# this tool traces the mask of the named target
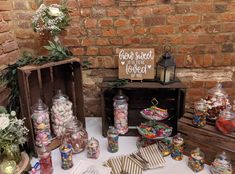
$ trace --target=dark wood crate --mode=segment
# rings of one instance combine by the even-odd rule
[[[52,103],[52,98],[56,93],[58,89],[61,89],[65,94],[69,96],[69,100],[73,103],[73,108],[74,114],[83,124],[85,127],[84,108],[84,104],[82,82],[82,77],[81,66],[80,62],[78,58],[74,58],[66,60],[57,62],[49,63],[39,66],[26,66],[18,69],[18,81],[20,89],[21,116],[25,118],[26,125],[29,130],[29,140],[27,146],[27,150],[32,151],[35,155],[35,142],[33,126],[31,118],[31,108],[37,101],[39,96],[47,106],[51,109]],[[54,137],[52,142],[49,146],[50,151],[51,150],[56,148],[60,145],[60,141]]]
[[[182,135],[185,140],[186,143],[185,147],[185,151],[184,151],[186,155],[189,155],[191,151],[192,150],[198,147],[205,153],[206,157],[206,163],[209,164],[213,161],[217,153],[219,153],[223,151],[226,151],[229,155],[230,156],[232,161],[233,167],[235,167],[235,132],[231,134],[225,135],[218,131],[214,125],[214,123],[208,121],[206,126],[202,128],[197,128],[192,125],[192,119],[193,115],[192,112],[187,112],[179,121],[179,131]]]
[[[124,94],[128,97],[128,120],[129,132],[124,135],[130,136],[134,136],[139,135],[135,127],[139,125],[143,122],[148,121],[142,117],[140,113],[141,110],[152,105],[151,101],[154,97],[160,102],[157,106],[161,108],[168,109],[169,114],[172,118],[164,122],[173,127],[173,134],[176,134],[177,130],[177,122],[179,117],[184,114],[185,96],[185,88],[180,81],[172,84],[166,85],[162,85],[156,82],[152,81],[135,82],[131,82],[126,85],[122,86],[118,88],[112,89],[109,85],[110,80],[115,80],[110,78],[105,78],[102,84],[102,132],[103,136],[107,136],[107,131],[109,127],[114,125],[113,104],[113,97],[118,93],[118,89],[122,89]]]

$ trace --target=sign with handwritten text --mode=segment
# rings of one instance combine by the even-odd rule
[[[133,48],[131,49],[118,49],[117,51],[119,55],[119,79],[126,79],[137,80],[150,79],[154,79],[155,72],[154,69],[155,62],[154,55],[154,49],[152,48]]]

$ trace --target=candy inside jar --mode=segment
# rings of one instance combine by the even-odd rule
[[[128,107],[127,98],[124,94],[123,96],[122,90],[119,90],[118,93],[119,94],[115,96],[113,100],[115,102],[113,103],[114,109],[114,124],[116,129],[118,130],[119,134],[124,134],[128,132]]]
[[[233,132],[234,130],[235,132],[235,114],[232,112],[230,107],[227,108],[227,109],[221,112],[219,117],[216,122],[216,127],[224,134],[229,134]]]
[[[203,170],[204,168],[205,158],[205,154],[198,148],[194,149],[196,150],[191,151],[188,161],[188,166],[193,170],[191,171],[198,172],[199,172]]]
[[[177,135],[173,137],[173,148],[171,153],[171,157],[175,160],[179,161],[183,159],[183,152],[184,140],[179,133]]]
[[[158,147],[164,157],[170,155],[171,153],[173,144],[172,143],[173,140],[172,137],[168,137],[163,139],[158,141]]]
[[[217,155],[215,159],[212,163],[210,167],[210,170],[212,174],[231,174],[233,173],[231,161],[230,159],[225,152],[221,152],[223,153]]]
[[[45,146],[43,144],[43,146],[39,148],[37,152],[38,152],[39,161],[40,165],[40,173],[45,174],[51,174],[53,173],[52,160],[51,156],[51,152],[47,150]]]
[[[41,99],[38,99],[37,103],[35,103],[31,109],[32,109],[32,114],[31,116],[33,123],[34,130],[36,138],[36,145],[39,146],[46,145],[50,144],[51,140],[51,134],[50,123],[48,107],[43,102]]]
[[[107,133],[108,143],[108,151],[112,153],[113,153],[117,152],[119,148],[118,145],[118,140],[119,138],[118,131],[113,127],[109,129]]]
[[[97,159],[99,157],[100,151],[99,141],[93,137],[88,141],[87,148],[87,157],[90,158]]]
[[[65,142],[60,146],[61,160],[61,165],[62,169],[66,170],[71,168],[73,167],[72,152],[72,145]]]
[[[194,113],[192,121],[193,125],[197,127],[204,127],[206,125],[206,121],[207,111],[206,102],[203,100],[201,100],[197,102],[194,105]]]

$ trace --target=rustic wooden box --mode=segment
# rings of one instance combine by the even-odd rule
[[[190,154],[190,151],[198,147],[205,153],[206,157],[206,162],[209,164],[213,161],[217,153],[219,153],[223,151],[225,151],[230,155],[232,162],[234,168],[235,166],[235,132],[231,134],[227,135],[225,135],[218,131],[214,125],[210,122],[209,123],[208,121],[206,126],[202,128],[197,128],[192,125],[192,119],[193,113],[192,110],[189,114],[188,111],[179,121],[179,131],[183,136],[185,140],[186,144],[185,149],[185,154],[188,155]]]
[[[35,154],[35,141],[32,121],[31,118],[31,108],[37,101],[39,97],[46,103],[50,109],[52,105],[52,97],[54,96],[58,89],[61,89],[65,94],[69,96],[69,100],[73,103],[73,108],[74,114],[83,124],[85,126],[83,93],[82,82],[82,77],[81,66],[80,62],[78,58],[73,58],[66,60],[57,62],[49,63],[39,66],[26,66],[18,69],[18,81],[20,89],[21,116],[26,118],[26,127],[30,130],[29,134],[29,138],[27,146],[29,151],[33,151]],[[48,149],[54,149],[60,145],[60,141],[54,137],[53,140]]]
[[[126,85],[119,88],[112,89],[109,84],[110,80],[115,80],[110,78],[105,78],[102,84],[102,132],[103,136],[107,136],[107,131],[109,127],[114,125],[113,104],[113,98],[117,93],[118,89],[122,89],[124,94],[129,98],[128,103],[128,120],[129,130],[127,134],[125,134],[129,136],[138,135],[136,127],[147,120],[142,117],[140,113],[141,110],[152,105],[151,100],[155,97],[159,102],[158,107],[168,109],[169,114],[172,118],[168,121],[166,121],[167,124],[173,127],[173,134],[176,134],[177,130],[177,122],[179,117],[184,114],[185,98],[185,93],[186,91],[184,87],[181,82],[177,82],[172,84],[167,85],[163,85],[159,83],[153,81],[135,82],[131,82]]]

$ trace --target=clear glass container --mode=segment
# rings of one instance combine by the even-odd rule
[[[72,149],[73,153],[78,153],[84,151],[86,147],[88,139],[88,135],[87,131],[83,128],[83,126],[81,122],[75,119],[74,120],[66,125],[66,131],[65,135],[68,143],[70,143],[72,145]]]
[[[226,152],[222,152],[222,153],[217,155],[215,159],[212,163],[210,167],[210,170],[212,174],[232,174],[233,172],[232,168],[231,159],[227,156]]]
[[[195,102],[194,107],[194,113],[192,121],[193,125],[197,127],[204,127],[206,124],[207,108],[206,104],[204,100],[199,100],[201,101]]]
[[[158,141],[158,147],[164,157],[165,157],[171,154],[173,144],[173,140],[172,137],[168,137],[166,138],[165,138],[161,140]]]
[[[40,173],[43,174],[51,174],[53,173],[52,160],[51,156],[51,152],[47,150],[45,146],[44,145],[40,148],[39,148],[37,152],[38,152],[39,161],[40,165]]]
[[[216,122],[216,127],[224,134],[229,134],[235,131],[235,114],[231,111],[231,107],[228,107],[228,108],[224,110],[221,112],[219,117]]]
[[[62,145],[61,144],[59,151],[60,149],[61,159],[61,165],[62,169],[66,170],[71,168],[73,167],[72,152],[72,145],[68,143],[67,144],[65,140]]]
[[[88,141],[87,148],[87,157],[90,158],[96,159],[98,158],[100,154],[100,150],[99,141],[93,137]]]
[[[116,129],[118,130],[119,134],[124,134],[128,132],[128,107],[127,98],[122,92],[122,90],[119,90],[117,95],[115,96],[113,100],[114,114],[114,124]]]
[[[194,172],[199,172],[203,170],[204,169],[205,159],[205,154],[199,149],[201,148],[197,148],[194,150],[192,150],[188,159],[188,165],[192,170]]]
[[[184,139],[180,136],[182,135],[178,133],[178,134],[173,137],[173,148],[171,153],[171,157],[175,160],[179,161],[183,159],[184,143]]]
[[[48,107],[46,104],[45,105],[41,99],[38,99],[38,102],[33,105],[32,110],[32,114],[31,116],[33,123],[34,130],[36,138],[36,144],[37,146],[48,145],[51,141],[51,134],[50,123]]]
[[[72,107],[72,103],[68,100],[68,96],[64,95],[61,90],[58,90],[56,95],[53,97],[52,102],[53,102],[51,110],[52,118],[52,122],[53,130],[56,136],[59,137],[63,136],[64,132],[65,134],[65,129],[64,125],[70,122],[74,119]]]
[[[119,133],[114,127],[113,127],[109,129],[107,133],[108,143],[108,151],[112,153],[114,153],[118,151],[119,147],[118,145]]]

